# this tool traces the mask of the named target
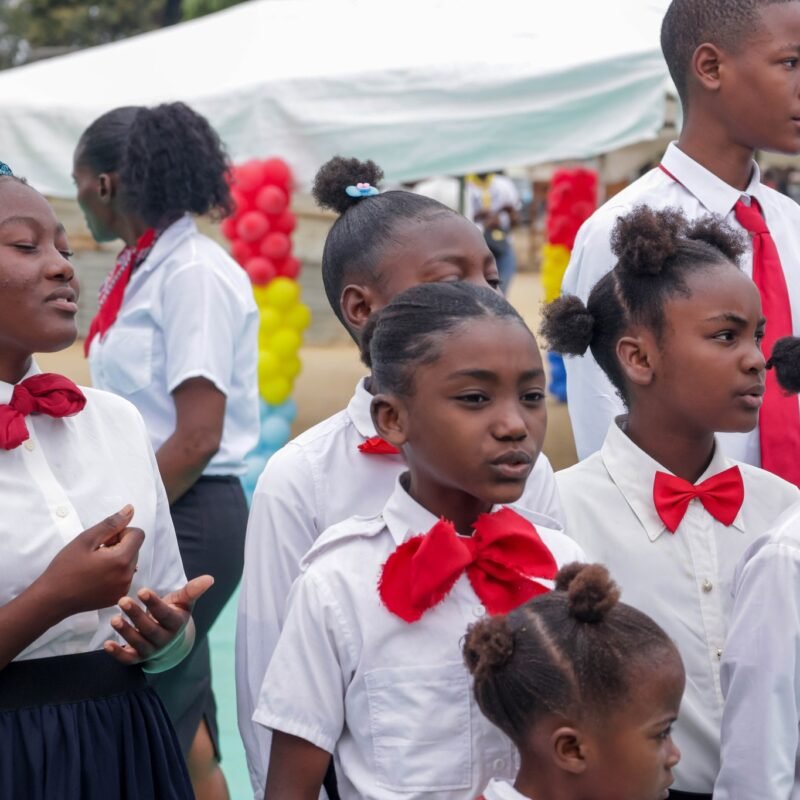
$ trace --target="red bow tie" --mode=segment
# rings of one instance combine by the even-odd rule
[[[32,375],[15,386],[9,404],[0,404],[0,448],[10,450],[17,447],[29,438],[29,432],[25,420],[26,416],[33,413],[40,413],[59,418],[76,414],[82,410],[87,402],[85,396],[73,382],[62,376],[49,373]]]
[[[735,466],[709,478],[698,485],[694,485],[681,478],[661,472],[656,473],[653,491],[654,502],[657,512],[669,531],[674,534],[680,524],[692,499],[697,498],[711,515],[726,526],[730,526],[736,518],[744,499],[744,485],[740,470]]]
[[[388,455],[399,454],[400,450],[379,436],[375,436],[367,439],[358,446],[358,450],[362,453],[370,455]]]
[[[533,597],[550,590],[533,579],[553,580],[558,568],[555,559],[531,523],[509,508],[503,508],[494,513],[481,515],[475,523],[473,537],[459,537],[452,523],[442,519],[426,534],[414,537],[399,546],[384,564],[379,582],[379,595],[389,611],[408,622],[415,622],[428,610],[442,601],[465,570],[475,592],[490,614],[507,613]]]

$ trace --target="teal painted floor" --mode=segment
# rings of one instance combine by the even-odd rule
[[[223,759],[222,766],[227,779],[232,800],[252,800],[253,796],[248,776],[243,748],[237,727],[234,668],[234,649],[236,610],[238,599],[238,591],[231,599],[221,614],[210,633],[213,684],[218,708],[218,720],[220,732],[220,744]]]

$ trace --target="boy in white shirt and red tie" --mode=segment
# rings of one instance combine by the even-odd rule
[[[767,357],[776,339],[800,331],[800,208],[793,200],[761,184],[758,165],[752,160],[755,149],[800,154],[800,2],[762,0],[672,0],[662,26],[662,48],[684,109],[684,125],[678,142],[671,144],[659,165],[597,210],[580,230],[563,283],[563,292],[587,299],[593,286],[615,263],[610,247],[611,232],[617,219],[641,203],[656,208],[680,208],[690,220],[714,213],[748,234],[749,245],[740,262],[745,273],[752,276],[759,289],[767,324],[763,348]],[[796,398],[785,398],[770,376],[758,428],[748,433],[720,433],[719,441],[728,456],[769,470],[798,485],[800,481],[800,406]],[[624,409],[615,389],[592,357],[566,359],[569,409],[579,455],[582,459],[601,448],[610,421]]]

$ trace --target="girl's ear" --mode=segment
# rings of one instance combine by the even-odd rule
[[[375,293],[373,289],[367,286],[353,284],[349,284],[344,289],[341,296],[340,307],[347,326],[354,333],[360,332],[363,328],[372,312],[377,310]]]
[[[377,432],[379,436],[399,449],[407,442],[408,414],[405,406],[397,395],[390,394],[378,394],[371,400],[371,416]]]
[[[576,728],[568,726],[561,726],[554,730],[550,737],[552,755],[556,766],[566,772],[576,775],[583,774],[587,768],[586,753],[586,743],[584,735]]]
[[[635,385],[644,386],[649,385],[653,379],[653,363],[656,350],[653,338],[648,332],[642,331],[637,335],[625,336],[618,341],[616,347],[616,354],[626,379]]]

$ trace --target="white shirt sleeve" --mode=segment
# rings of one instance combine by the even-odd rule
[[[269,730],[253,722],[253,716],[267,669],[278,641],[285,616],[288,596],[299,571],[299,563],[320,533],[313,513],[315,488],[310,468],[301,450],[290,444],[272,456],[258,483],[250,511],[245,548],[244,571],[239,600],[236,637],[236,678],[238,726],[244,744],[253,789],[263,797],[272,736]]]
[[[798,679],[800,647],[800,550],[780,543],[767,543],[744,565],[735,599],[732,622],[721,665],[721,680],[725,701],[722,725],[721,768],[714,789],[714,800],[752,800],[756,798],[787,800],[792,796],[798,751],[798,722],[800,718]]]
[[[567,376],[567,402],[578,456],[581,461],[601,448],[608,428],[614,418],[624,412],[624,404],[611,383],[592,356],[589,351],[582,357],[568,357],[564,359]],[[591,217],[580,229],[562,285],[562,294],[576,295],[586,302],[593,287],[614,265],[616,260],[611,250],[610,239],[610,228],[605,219],[613,221],[626,210],[620,206],[617,214],[606,215],[602,218]]]
[[[264,681],[254,719],[260,724],[304,739],[332,754],[343,730],[345,719],[344,695],[346,688],[345,675],[351,674],[355,664],[353,633],[345,628],[344,615],[329,590],[312,570],[299,577],[292,591],[287,618]]]
[[[201,377],[208,379],[226,396],[230,395],[237,342],[246,314],[232,288],[212,265],[196,261],[179,267],[163,284],[163,315],[162,324],[166,357],[166,390],[171,393],[182,383],[190,378]]]

